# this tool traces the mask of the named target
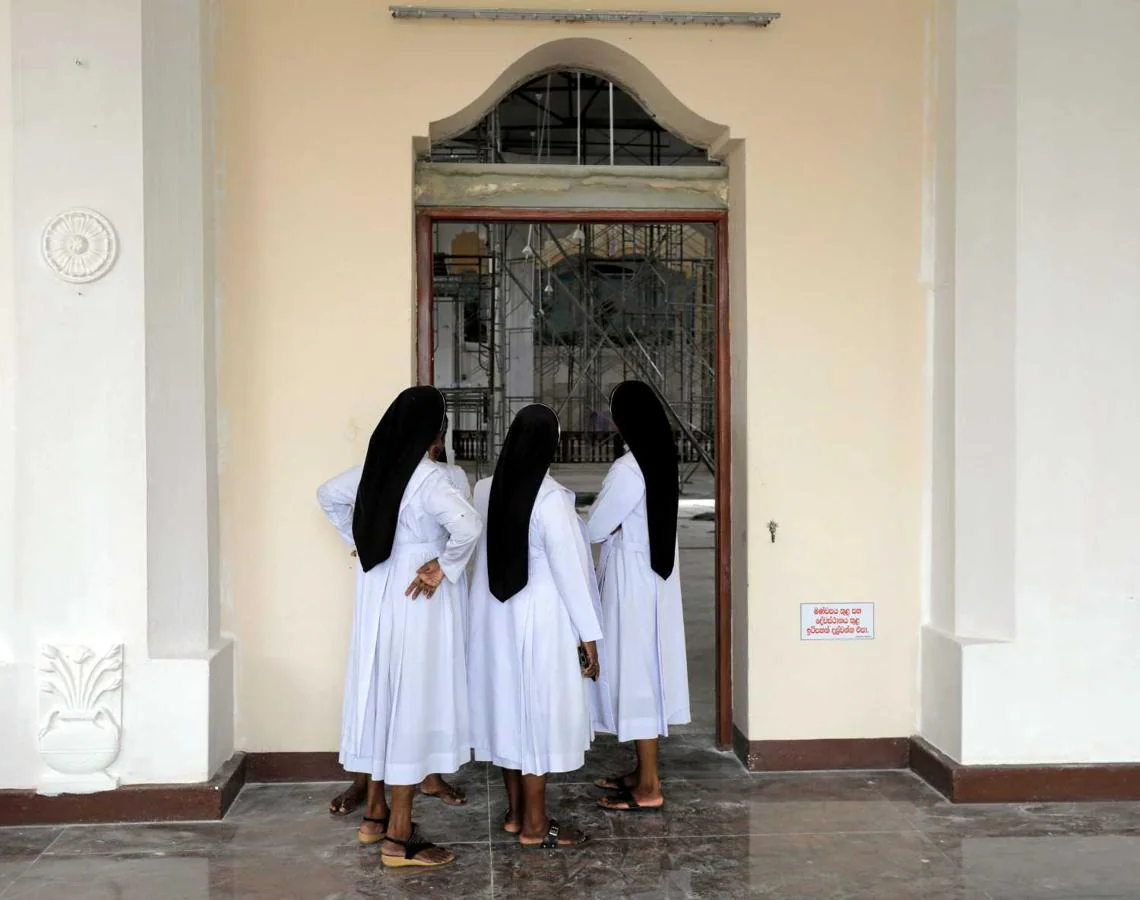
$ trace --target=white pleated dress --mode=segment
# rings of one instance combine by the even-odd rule
[[[467,566],[456,582],[457,600],[457,606],[460,616],[460,631],[466,652],[469,634],[468,623],[469,588],[469,578]],[[463,499],[469,503],[473,500],[471,486],[467,473],[457,465],[445,463],[436,463],[444,470],[452,484]]]
[[[366,573],[359,569],[343,707],[340,762],[347,771],[364,773],[393,785],[415,785],[432,773],[453,773],[470,758],[465,658],[457,587],[483,528],[476,510],[457,492],[443,467],[426,459],[420,463],[405,489],[391,558]],[[325,483],[317,492],[321,508],[351,547],[353,508],[363,467],[357,467]],[[446,578],[432,598],[412,599],[404,595],[421,565],[437,557]]]
[[[620,741],[651,739],[667,735],[669,727],[691,722],[678,551],[673,573],[665,580],[651,570],[645,480],[633,455],[627,452],[613,464],[587,520],[590,541],[603,545],[598,569],[605,638],[600,657],[616,722],[615,732]]]
[[[474,758],[533,776],[580,769],[593,738],[589,692],[597,687],[581,673],[577,647],[583,641],[600,641],[602,634],[593,568],[571,492],[547,475],[541,486],[531,514],[528,545],[528,584],[505,603],[492,596],[488,583],[486,535],[480,540],[470,591],[469,681]],[[475,506],[485,520],[492,479],[481,480],[475,487]]]

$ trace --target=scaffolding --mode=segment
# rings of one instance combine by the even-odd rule
[[[614,83],[596,75],[578,71],[556,71],[540,75],[511,92],[479,122],[464,134],[433,142],[420,161],[459,163],[496,163],[661,166],[714,166],[705,148],[696,146],[669,132],[644,109],[636,98]]]
[[[612,224],[584,221],[579,224],[522,223],[434,224],[434,303],[435,379],[451,407],[453,452],[458,460],[474,464],[477,477],[488,474],[515,413],[529,403],[542,402],[557,410],[564,430],[557,460],[568,463],[608,463],[622,450],[608,417],[609,391],[623,380],[636,378],[653,385],[669,411],[677,434],[683,488],[700,468],[715,472],[716,233],[712,224],[664,223]],[[467,133],[433,143],[423,158],[428,162],[667,166],[711,165],[707,151],[667,131],[631,95],[603,77],[580,71],[551,71],[531,79],[510,93]]]
[[[610,462],[621,449],[608,417],[608,393],[619,382],[635,377],[653,385],[668,408],[677,435],[683,487],[702,466],[714,472],[715,429],[716,255],[714,225],[679,223],[583,224],[499,223],[435,226],[434,305],[436,382],[447,396],[453,423],[453,451],[457,459],[474,463],[477,477],[489,473],[515,412],[531,402],[545,403],[557,411],[564,431],[558,461],[580,463]]]

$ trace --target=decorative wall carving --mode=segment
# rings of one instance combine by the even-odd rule
[[[106,771],[120,753],[122,704],[123,644],[116,644],[101,655],[86,647],[43,645],[40,650],[40,726],[38,744],[42,758],[50,770],[41,779],[40,792],[46,794],[71,793],[89,793],[118,787],[118,778]]]
[[[118,251],[117,236],[111,224],[104,216],[92,210],[77,208],[62,212],[47,223],[42,236],[41,250],[44,261],[52,272],[63,281],[77,284],[93,282],[107,274],[115,263]]]

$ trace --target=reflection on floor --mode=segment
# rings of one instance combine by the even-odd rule
[[[555,778],[549,796],[556,816],[586,829],[594,840],[581,850],[552,853],[524,852],[499,828],[506,801],[497,773],[482,765],[468,765],[454,781],[468,789],[469,804],[458,810],[421,797],[415,815],[427,837],[455,848],[457,863],[431,873],[383,870],[374,849],[360,849],[355,840],[356,818],[334,819],[325,811],[337,785],[249,785],[224,821],[197,824],[0,829],[0,900],[360,900],[377,897],[626,898],[842,898],[846,900],[1069,898],[1140,898],[1140,804],[953,807],[907,772],[749,776],[733,756],[713,748],[712,523],[692,519],[690,509],[680,527],[694,721],[663,744],[662,763],[667,803],[663,812],[615,815],[596,808],[593,779],[627,770],[631,757],[611,739],[599,739],[583,771]]]
[[[1140,896],[1140,804],[953,808],[908,773],[749,776],[730,755],[714,750],[706,738],[683,734],[669,740],[662,753],[668,806],[658,814],[608,814],[595,807],[592,778],[621,770],[628,762],[624,748],[600,740],[585,770],[550,788],[556,816],[588,829],[594,841],[580,850],[546,854],[522,851],[498,827],[506,802],[496,775],[480,765],[467,767],[459,777],[471,799],[464,809],[451,809],[434,800],[418,800],[416,817],[428,837],[451,845],[460,855],[455,865],[429,873],[382,870],[375,850],[359,849],[354,839],[355,820],[332,819],[325,810],[332,785],[248,785],[223,823],[0,829],[0,899],[9,900],[221,900],[226,897],[247,900],[361,900],[374,897],[707,898],[930,898],[1072,898],[1135,898]]]

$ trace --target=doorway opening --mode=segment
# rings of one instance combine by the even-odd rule
[[[577,494],[581,510],[591,505],[607,470],[624,449],[609,420],[608,395],[615,385],[631,377],[650,383],[662,399],[674,427],[680,460],[681,511],[679,530],[692,722],[679,731],[714,732],[722,747],[731,743],[728,441],[726,213],[710,211],[523,210],[478,208],[420,210],[417,223],[419,380],[437,385],[447,398],[451,422],[449,456],[475,479],[490,476],[512,418],[522,406],[539,401],[556,409],[564,429],[553,475]]]
[[[514,414],[535,401],[556,409],[564,430],[553,474],[577,494],[581,509],[591,504],[609,467],[623,449],[609,421],[608,396],[615,385],[631,377],[651,384],[665,404],[677,438],[682,502],[679,533],[693,732],[714,733],[722,748],[732,745],[729,370],[727,238],[727,171],[707,150],[728,131],[687,111],[633,59],[601,42],[572,39],[543,46],[517,63],[487,95],[439,129],[417,155],[417,375],[444,391],[452,419],[450,455],[475,479],[490,475]],[[623,70],[662,108],[656,116],[634,91],[605,72]],[[592,58],[598,68],[542,67],[546,59]],[[686,123],[698,144],[662,124],[665,119]]]

